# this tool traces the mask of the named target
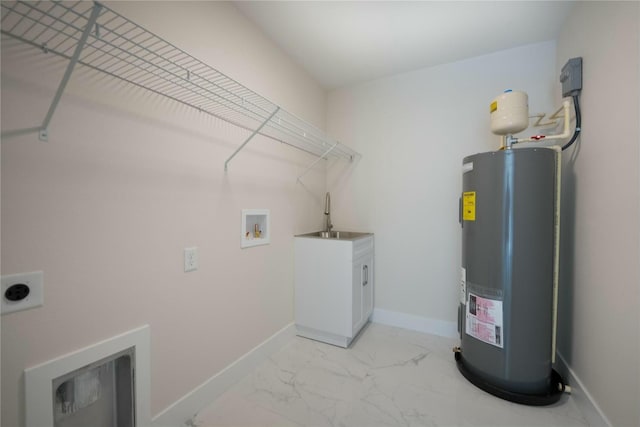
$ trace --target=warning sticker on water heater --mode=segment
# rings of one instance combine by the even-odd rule
[[[503,320],[502,301],[484,298],[478,296],[471,293],[469,293],[466,309],[466,333],[471,336],[479,340],[503,349],[504,338],[503,340]]]
[[[476,220],[475,216],[476,212],[476,191],[470,192],[463,192],[463,198],[462,207],[463,211],[462,216],[464,221],[474,221]]]

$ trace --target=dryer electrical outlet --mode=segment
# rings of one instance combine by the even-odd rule
[[[2,293],[0,306],[2,315],[35,307],[42,306],[44,302],[43,279],[43,271],[37,271],[35,272],[14,274],[1,277],[1,291]]]

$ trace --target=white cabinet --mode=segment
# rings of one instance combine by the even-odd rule
[[[326,239],[310,237],[295,237],[295,321],[298,335],[340,346],[347,347],[353,339],[367,322],[373,310],[374,268],[374,241],[372,233],[355,239]]]

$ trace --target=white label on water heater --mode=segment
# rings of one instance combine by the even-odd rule
[[[504,342],[503,335],[503,318],[502,301],[484,298],[470,293],[466,307],[466,333],[471,336],[479,340],[503,349]]]
[[[463,164],[462,170],[463,174],[468,172],[472,171],[474,167],[473,162],[471,162]]]
[[[460,302],[461,304],[465,304],[466,300],[466,269],[463,267],[461,267],[461,271],[460,292]]]

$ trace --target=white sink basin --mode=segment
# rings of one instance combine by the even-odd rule
[[[368,236],[373,234],[371,233],[362,232],[340,231],[329,231],[331,232],[323,231],[319,231],[317,232],[308,233],[295,236],[296,237],[304,237],[324,239],[350,240],[354,240],[363,237]]]

